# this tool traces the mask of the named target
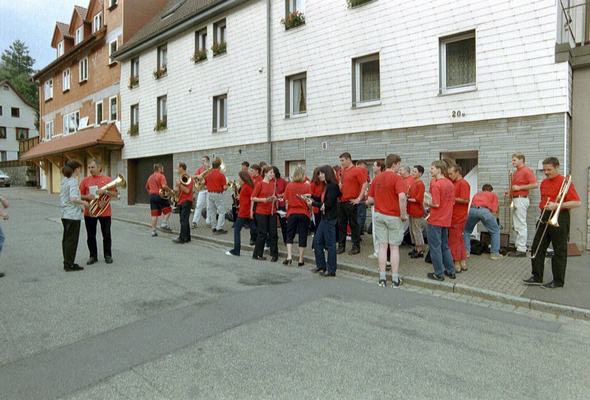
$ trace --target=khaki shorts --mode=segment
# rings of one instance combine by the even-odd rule
[[[390,216],[375,212],[375,222],[374,226],[376,242],[380,244],[383,243],[399,246],[403,242],[404,232],[404,225],[402,221],[399,217]]]
[[[412,242],[416,245],[424,245],[424,238],[423,233],[425,222],[422,217],[410,217],[410,231]]]

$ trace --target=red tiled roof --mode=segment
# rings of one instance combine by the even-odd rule
[[[119,147],[123,147],[124,144],[120,134],[114,123],[93,128],[83,130],[73,134],[60,137],[38,144],[19,158],[24,161],[43,158],[43,157],[86,148],[98,145],[105,145]]]

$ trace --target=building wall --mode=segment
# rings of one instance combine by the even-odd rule
[[[6,127],[6,139],[0,139],[0,151],[7,151],[7,160],[17,160],[19,151],[19,143],[16,137],[16,128],[25,128],[29,129],[29,137],[34,137],[40,135],[35,127],[36,115],[36,111],[22,100],[13,90],[9,85],[2,85],[0,88],[0,106],[2,106],[2,115],[0,115],[0,127]],[[19,118],[15,118],[11,116],[11,107],[19,108],[20,112]]]

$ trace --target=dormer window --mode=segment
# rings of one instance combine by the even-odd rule
[[[75,45],[76,45],[82,42],[84,37],[84,27],[82,26],[76,30],[75,37]]]
[[[98,31],[102,28],[102,12],[100,12],[94,16],[93,21],[92,29],[92,33],[96,33]]]
[[[108,0],[109,8],[110,9],[114,8],[118,3],[118,0]]]
[[[64,54],[64,42],[62,39],[57,45],[57,56],[58,58]]]

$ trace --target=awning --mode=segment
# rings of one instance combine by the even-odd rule
[[[21,156],[19,159],[25,161],[39,159],[47,156],[56,155],[71,151],[83,149],[96,146],[105,146],[119,148],[123,147],[124,143],[118,130],[115,124],[109,124],[93,128],[85,129],[76,133],[54,138],[49,141],[40,143]]]

